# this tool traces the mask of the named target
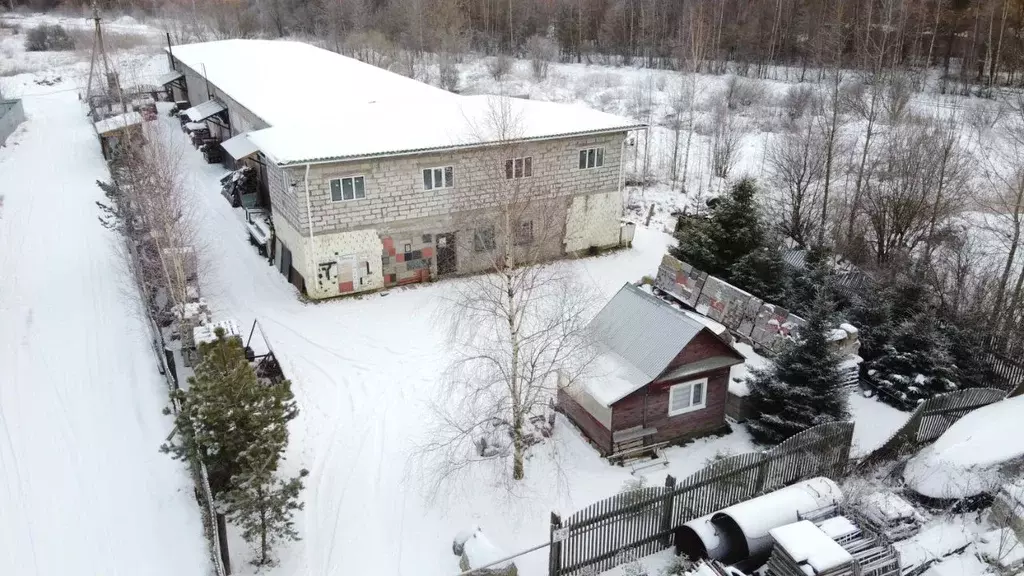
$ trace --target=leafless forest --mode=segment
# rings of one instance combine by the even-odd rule
[[[737,74],[762,78],[771,76],[775,65],[797,66],[803,74],[818,73],[824,67],[867,68],[879,66],[920,70],[935,66],[962,85],[1021,85],[1024,60],[1024,3],[1019,0],[99,0],[100,7],[121,12],[174,17],[185,23],[202,24],[181,33],[220,37],[281,36],[315,36],[334,43],[340,51],[354,35],[379,35],[379,42],[390,42],[415,51],[525,54],[534,36],[549,36],[557,41],[558,56],[564,61],[642,64],[651,67],[678,68],[699,55],[699,71],[722,71],[730,63]],[[76,9],[80,3],[55,0],[5,0],[13,8],[24,6],[34,10]]]

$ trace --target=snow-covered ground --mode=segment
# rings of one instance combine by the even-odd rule
[[[159,377],[153,373],[148,338],[127,309],[107,235],[93,218],[99,191],[92,182],[106,174],[98,149],[72,89],[83,82],[88,63],[67,55],[27,56],[12,41],[0,37],[0,48],[35,71],[3,79],[6,95],[50,94],[25,97],[29,124],[15,137],[19,144],[0,151],[0,181],[8,202],[0,218],[0,254],[5,272],[0,301],[0,360],[17,379],[0,379],[0,421],[9,444],[0,443],[0,465],[9,490],[0,498],[0,562],[15,559],[15,571],[0,563],[0,574],[32,572],[32,560],[72,573],[73,562],[115,574],[159,563],[150,573],[200,574],[207,567],[199,517],[183,468],[155,450],[170,428],[160,411],[166,397]],[[521,491],[512,499],[485,482],[466,484],[447,497],[428,494],[429,478],[414,464],[447,357],[445,338],[437,326],[437,304],[457,280],[314,304],[301,302],[295,291],[247,242],[240,215],[219,195],[220,166],[208,166],[167,118],[164,137],[180,146],[205,257],[203,293],[218,320],[231,318],[246,326],[257,320],[292,382],[301,412],[293,423],[285,473],[310,469],[297,526],[303,540],[283,546],[273,575],[404,573],[447,576],[458,570],[449,544],[457,532],[478,525],[498,547],[512,552],[547,541],[549,511],[567,514],[621,490],[630,470],[607,465],[568,422],[559,417],[552,439],[532,454]],[[658,102],[654,116],[663,115],[673,78],[668,72],[558,64],[543,84],[528,79],[527,62],[518,62],[509,93],[530,93],[531,98],[582,103],[604,111],[628,114],[638,86],[650,84]],[[654,273],[669,242],[670,212],[692,202],[664,177],[664,152],[651,159],[662,182],[632,197],[638,217],[655,204],[651,229],[639,227],[633,249],[567,263],[605,299],[624,283]],[[667,449],[668,467],[644,471],[649,486],[663,483],[666,473],[682,478],[704,467],[711,458],[755,449],[742,425],[729,434]],[[851,394],[850,407],[857,422],[854,454],[861,455],[884,442],[909,416],[871,399]],[[748,121],[761,127],[745,136],[737,173],[762,174],[764,141],[770,136],[770,117],[758,125],[749,111]],[[164,71],[164,60],[145,47],[122,57],[143,80]],[[480,60],[464,66],[462,86],[466,93],[496,91]],[[542,550],[516,560],[523,576],[539,576],[546,571],[547,552]],[[231,547],[235,572],[252,573],[244,543],[234,534]],[[704,77],[701,82],[700,101],[721,88],[722,78]],[[707,154],[708,139],[695,134],[694,155]],[[692,160],[693,180],[707,180],[707,168]],[[662,148],[668,131],[658,127],[654,137]],[[135,22],[117,21],[133,32],[147,29]],[[777,95],[785,85],[770,81],[767,91]],[[62,556],[35,554],[54,549],[69,550]]]
[[[113,235],[99,226],[95,202],[104,198],[94,181],[109,178],[92,126],[68,79],[42,86],[23,76],[2,79],[3,87],[22,95],[27,120],[0,150],[0,464],[0,575],[64,576],[72,574],[200,576],[208,573],[209,563],[200,516],[186,468],[157,450],[174,425],[162,412],[167,403],[166,383],[158,373],[149,335],[122,280]]]

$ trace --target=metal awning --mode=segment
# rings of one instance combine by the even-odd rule
[[[141,124],[144,121],[142,115],[138,112],[129,112],[101,120],[95,123],[96,132],[101,136],[105,136],[117,131],[122,130],[130,126]]]
[[[233,159],[238,160],[248,157],[258,152],[258,148],[247,136],[248,133],[242,133],[220,143],[222,147]]]
[[[160,76],[156,80],[156,84],[160,86],[164,86],[170,83],[180,79],[184,77],[183,73],[173,70]]]
[[[199,122],[204,120],[227,109],[225,105],[215,100],[208,100],[185,111],[185,115],[193,122]]]

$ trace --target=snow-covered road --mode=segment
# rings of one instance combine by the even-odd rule
[[[104,198],[94,181],[109,178],[93,129],[70,83],[44,88],[54,94],[25,97],[26,124],[0,150],[0,405],[0,575],[65,576],[72,574],[206,576],[209,566],[200,517],[185,467],[157,450],[173,424],[162,412],[167,400],[166,385],[156,370],[149,338],[121,277],[113,235],[98,224],[96,201]]]

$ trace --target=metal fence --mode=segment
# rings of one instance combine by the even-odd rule
[[[585,570],[600,572],[614,567],[622,557],[620,552],[628,550],[638,555],[652,554],[670,546],[672,533],[686,522],[759,495],[810,477],[825,476],[837,479],[845,475],[855,425],[851,422],[835,422],[811,428],[766,451],[734,455],[717,461],[678,483],[669,475],[665,487],[651,487],[619,494],[591,505],[562,520],[554,513],[551,519],[551,542],[549,550],[549,576],[563,576],[577,574]]]
[[[919,404],[907,422],[891,436],[887,442],[863,459],[860,464],[862,468],[897,459],[917,450],[922,444],[936,439],[951,427],[954,423],[973,410],[1004,399],[1007,394],[1005,390],[986,388],[972,388],[935,396]]]
[[[0,97],[0,146],[4,145],[6,140],[17,128],[25,119],[21,100],[4,100]]]

